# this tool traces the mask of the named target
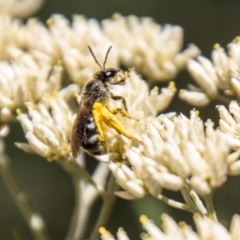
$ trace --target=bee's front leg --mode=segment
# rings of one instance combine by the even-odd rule
[[[124,97],[120,96],[116,96],[111,93],[111,98],[114,100],[121,100],[123,105],[126,112],[128,112],[126,101]]]

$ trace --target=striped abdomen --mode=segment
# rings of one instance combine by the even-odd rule
[[[84,131],[85,133],[84,141],[82,143],[82,148],[83,148],[93,155],[98,155],[105,154],[107,151],[105,144],[105,142],[100,140],[99,133],[95,123],[94,122],[92,115],[88,115],[87,117]]]

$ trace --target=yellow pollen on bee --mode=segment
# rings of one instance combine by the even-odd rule
[[[104,123],[108,126],[115,129],[118,133],[124,135],[124,136],[137,141],[138,140],[134,138],[131,133],[126,130],[124,126],[114,115],[114,114],[119,113],[124,116],[130,118],[131,118],[125,110],[119,109],[111,109],[113,110],[108,109],[105,102],[95,102],[93,106],[92,112],[94,121],[97,127],[99,134],[99,140],[104,141],[106,140],[104,132],[102,128],[102,123]]]

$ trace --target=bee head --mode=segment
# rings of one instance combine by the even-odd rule
[[[121,70],[117,68],[107,68],[109,69],[105,69],[100,71],[95,74],[94,73],[94,78],[103,82],[111,82],[114,78]]]

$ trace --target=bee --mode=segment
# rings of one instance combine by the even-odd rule
[[[109,152],[106,141],[106,137],[103,128],[103,123],[110,127],[115,129],[118,133],[137,141],[132,135],[115,116],[118,112],[119,113],[126,117],[133,119],[128,113],[125,99],[120,96],[114,96],[108,89],[107,83],[113,85],[117,84],[124,85],[125,83],[126,76],[120,68],[105,68],[108,55],[112,47],[110,46],[107,51],[103,65],[102,67],[97,60],[90,46],[88,46],[89,50],[95,61],[101,69],[101,70],[93,75],[93,80],[86,83],[81,94],[81,100],[79,109],[72,129],[71,146],[73,156],[76,157],[80,154],[82,148],[90,154],[93,155],[102,155]],[[107,104],[110,98],[117,100],[121,100],[125,109],[120,108],[110,109],[108,108]]]

